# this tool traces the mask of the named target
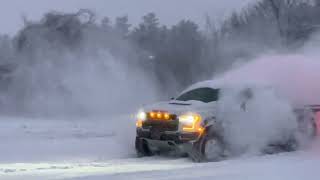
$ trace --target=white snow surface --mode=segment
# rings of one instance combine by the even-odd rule
[[[134,145],[133,145],[135,134],[134,122],[130,116],[119,116],[106,119],[93,119],[90,121],[86,120],[51,120],[1,117],[0,146],[1,150],[0,161],[0,180],[58,180],[62,179],[73,180],[92,180],[143,179],[208,179],[231,180],[278,180],[288,179],[292,180],[309,179],[317,179],[320,165],[320,146],[316,144],[310,150],[266,156],[243,156],[235,159],[212,163],[193,163],[187,158],[161,157],[135,158]]]

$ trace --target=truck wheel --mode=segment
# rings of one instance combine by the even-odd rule
[[[224,151],[223,146],[221,142],[218,138],[206,136],[203,140],[201,152],[204,160],[210,162],[222,160],[221,159]]]
[[[136,137],[135,144],[136,152],[138,157],[152,156],[153,154],[148,145],[147,141],[144,140],[138,137]]]
[[[199,140],[200,141],[195,143],[193,148],[193,152],[190,156],[194,162],[211,162],[220,161],[223,157],[224,149],[223,144],[220,139],[214,136],[205,135]]]

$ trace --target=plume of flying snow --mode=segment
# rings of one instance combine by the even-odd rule
[[[295,109],[304,107],[306,105],[311,105],[320,104],[320,70],[319,54],[315,48],[319,43],[319,39],[315,37],[313,41],[308,43],[304,48],[297,52],[289,54],[272,54],[261,56],[259,58],[237,67],[225,73],[214,79],[213,83],[220,84],[240,84],[243,86],[235,86],[234,90],[223,91],[220,106],[219,115],[225,130],[225,137],[235,152],[240,153],[246,152],[259,153],[265,148],[267,144],[283,140],[288,140],[292,135],[292,131],[297,132],[298,125],[296,119]],[[243,93],[249,89],[251,93],[250,97],[243,97]],[[301,137],[300,140],[306,140]]]

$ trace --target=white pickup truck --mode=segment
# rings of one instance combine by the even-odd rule
[[[228,122],[236,121],[241,123],[241,121],[246,122],[245,117],[229,116],[231,113],[236,112],[246,115],[254,108],[259,108],[259,110],[266,108],[266,111],[273,108],[278,109],[271,104],[260,104],[249,103],[264,94],[274,94],[272,88],[266,86],[252,85],[246,85],[224,84],[206,81],[192,86],[170,101],[162,102],[143,107],[137,114],[135,146],[138,156],[149,156],[165,152],[172,152],[187,155],[197,162],[210,161],[218,161],[237,154],[234,149],[227,134],[229,129]],[[282,117],[293,124],[286,127],[277,126],[277,128],[272,129],[273,133],[278,135],[263,140],[267,142],[261,150],[261,153],[271,153],[295,150],[301,146],[301,139],[305,142],[309,141],[316,136],[317,130],[316,113],[320,110],[320,106],[314,105],[310,105],[296,108],[292,108],[289,117]],[[232,102],[232,107],[226,106],[227,102]],[[260,124],[252,123],[253,129]],[[238,129],[233,129],[228,133],[236,131]],[[253,133],[252,137],[260,132]],[[275,118],[278,114],[272,114]],[[287,126],[284,122],[282,126]],[[259,136],[254,138],[259,140]],[[227,121],[224,117],[228,117]]]

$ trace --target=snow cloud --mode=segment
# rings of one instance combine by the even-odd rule
[[[279,98],[272,89],[265,89],[264,87],[243,85],[243,86],[222,93],[221,102],[219,102],[219,115],[218,119],[222,120],[222,124],[224,129],[224,135],[227,144],[230,148],[232,152],[236,154],[240,153],[251,153],[258,154],[266,150],[267,145],[280,143],[284,144],[290,140],[296,134],[293,134],[298,127],[296,117],[290,104],[284,99]],[[245,94],[250,93],[250,98]]]
[[[265,145],[273,141],[281,139],[288,139],[292,134],[286,133],[298,128],[294,111],[295,108],[311,105],[320,104],[320,86],[318,82],[320,78],[320,68],[319,53],[316,49],[319,44],[319,36],[315,35],[303,48],[292,53],[272,54],[265,54],[254,60],[236,67],[218,77],[214,81],[220,83],[242,84],[242,86],[233,91],[228,91],[223,94],[220,110],[226,131],[225,134],[229,144],[239,152],[260,152]],[[250,98],[244,98],[241,96],[246,90],[250,90],[251,94]]]

